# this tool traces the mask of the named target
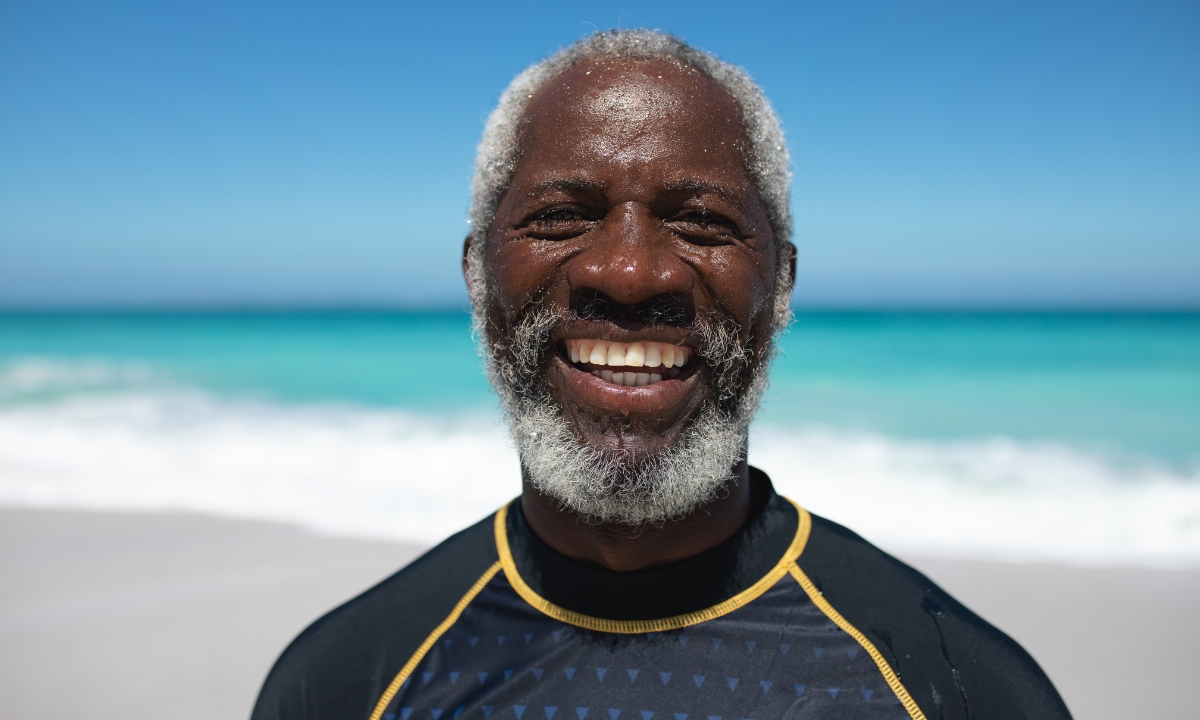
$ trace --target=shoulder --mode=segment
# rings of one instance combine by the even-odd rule
[[[880,550],[850,530],[828,520],[813,515],[810,538],[798,562],[829,603],[872,642],[889,663],[918,704],[930,717],[987,720],[1024,718],[1042,720],[1070,719],[1068,710],[1044,672],[1020,645],[968,609],[921,573]]]
[[[461,598],[498,559],[494,541],[492,516],[449,538],[395,574],[314,622],[291,643],[274,665],[261,690],[251,719],[255,720],[286,718],[367,718],[391,680],[432,631],[449,615]]]

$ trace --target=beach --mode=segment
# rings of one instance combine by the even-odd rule
[[[0,313],[0,718],[244,719],[275,656],[310,622],[403,566],[424,549],[490,513],[520,492],[520,465],[471,341],[470,318],[463,312]],[[915,565],[1028,649],[1055,682],[1077,718],[1190,717],[1200,601],[1200,334],[1199,313],[830,313],[802,313],[781,342],[762,412],[749,433],[749,461],[769,474],[776,490]]]
[[[0,696],[0,714],[7,720],[110,719],[191,720],[247,717],[259,687],[276,655],[312,620],[406,564],[421,551],[415,544],[322,537],[294,526],[178,513],[135,513],[2,509],[0,513]],[[1196,665],[1191,649],[1200,643],[1200,571],[1005,563],[908,557],[908,561],[1020,643],[1041,663],[1079,720],[1138,717],[1189,718]]]
[[[403,566],[419,552],[415,545],[322,538],[285,525],[216,519],[197,515],[68,512],[0,509],[0,667],[0,715],[8,720],[62,718],[211,720],[248,717],[258,688],[275,658],[299,631],[316,617]]]
[[[0,720],[247,720],[272,666],[306,627],[407,567],[394,603],[388,587],[296,648],[263,698],[269,714],[302,697],[316,720],[425,720],[838,720],[883,714],[929,720],[1009,720],[1006,701],[1063,715],[1039,673],[1004,640],[978,633],[941,594],[905,599],[905,571],[894,581],[823,518],[915,568],[1030,652],[1079,719],[1200,717],[1200,396],[1200,2],[1152,3],[442,3],[298,4],[118,3],[7,3],[0,18],[0,614]],[[421,555],[533,495],[545,500],[486,578],[468,541],[424,564]],[[808,547],[787,576],[781,507]],[[631,571],[626,578],[560,563],[559,551]],[[322,655],[326,636],[349,652]]]

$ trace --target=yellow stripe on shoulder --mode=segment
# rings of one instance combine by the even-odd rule
[[[413,673],[420,662],[441,636],[456,622],[469,604],[501,569],[501,564],[498,560],[486,570],[457,603],[449,614],[428,636],[393,679],[377,703],[369,720],[380,720],[384,712],[407,678]]]
[[[832,621],[841,629],[855,639],[873,660],[890,688],[900,701],[912,720],[927,720],[925,716],[886,660],[869,639],[842,616],[823,596],[797,563],[793,563],[789,571],[814,604]]]

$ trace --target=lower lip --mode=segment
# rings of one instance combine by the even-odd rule
[[[621,414],[640,412],[653,412],[675,407],[682,403],[690,393],[697,374],[688,366],[678,378],[664,380],[644,386],[628,386],[616,385],[577,367],[561,356],[556,355],[552,363],[565,378],[567,391],[578,396],[579,405],[595,407],[603,411]]]

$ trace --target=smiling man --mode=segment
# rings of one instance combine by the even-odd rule
[[[522,462],[522,497],[311,626],[283,654],[265,683],[254,718],[369,718],[373,720],[731,720],[781,718],[1068,718],[1067,710],[1040,668],[1020,647],[916,572],[846,530],[775,494],[766,475],[746,463],[747,429],[763,392],[775,337],[786,323],[796,253],[789,240],[789,159],[778,120],[762,92],[742,71],[662,33],[629,31],[595,34],[525,71],[512,82],[489,120],[479,151],[463,265],[492,382],[503,403]]]

